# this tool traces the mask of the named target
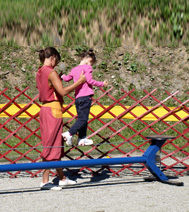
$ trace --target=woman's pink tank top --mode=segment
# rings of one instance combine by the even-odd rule
[[[41,66],[43,67],[39,67],[36,77],[37,87],[39,91],[39,101],[41,102],[45,102],[58,101],[62,103],[63,103],[63,97],[50,85],[49,84],[49,76],[52,71],[54,71],[52,67],[50,66]]]

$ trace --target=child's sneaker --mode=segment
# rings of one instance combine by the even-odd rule
[[[61,190],[62,190],[62,188],[53,184],[49,182],[47,183],[43,183],[41,182],[40,186],[41,190],[58,190],[56,191]]]
[[[64,181],[60,180],[59,181],[59,186],[67,186],[76,184],[76,181],[71,180],[68,178],[67,177]]]
[[[72,137],[69,132],[70,131],[66,131],[68,132],[62,133],[63,138],[66,138],[66,143],[68,146],[72,146]]]
[[[81,146],[88,145],[92,145],[93,143],[93,141],[92,140],[87,138],[82,138],[84,139],[78,139],[78,145],[83,145]]]

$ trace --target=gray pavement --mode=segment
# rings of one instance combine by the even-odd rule
[[[189,176],[184,176],[177,179],[171,179],[174,181],[179,181],[184,182],[184,186],[175,186],[161,183],[156,181],[152,182],[147,182],[142,178],[150,175],[147,171],[140,176],[134,176],[130,173],[123,172],[120,176],[111,176],[113,174],[104,169],[98,176],[92,177],[92,175],[86,172],[81,173],[77,176],[70,176],[70,173],[66,172],[64,173],[73,179],[77,179],[77,185],[64,188],[60,191],[48,191],[40,190],[39,185],[42,177],[31,178],[28,176],[22,175],[17,178],[10,179],[7,174],[0,173],[0,211],[5,212],[39,212],[57,212],[55,211],[74,212],[123,212],[127,211],[132,212],[165,212],[169,211],[174,212],[189,212]],[[56,183],[56,179],[50,178]]]

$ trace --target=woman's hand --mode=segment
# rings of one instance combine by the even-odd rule
[[[86,78],[84,74],[83,75],[83,71],[82,70],[80,77],[78,81],[80,81],[82,83],[86,82]]]
[[[59,76],[56,71],[52,71],[50,75],[49,76],[49,80],[50,82],[53,86],[56,91],[62,96],[64,96],[76,89],[76,87],[85,82],[86,80],[85,75],[83,75],[83,71],[81,74],[79,80],[74,83],[66,87],[63,87],[62,83],[59,77]]]

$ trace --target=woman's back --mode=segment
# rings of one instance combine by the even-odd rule
[[[53,86],[49,84],[49,75],[54,71],[52,67],[50,66],[43,66],[39,68],[36,77],[37,87],[39,91],[39,101],[41,102],[45,102],[58,101],[63,102],[63,97],[59,95],[53,87]]]

